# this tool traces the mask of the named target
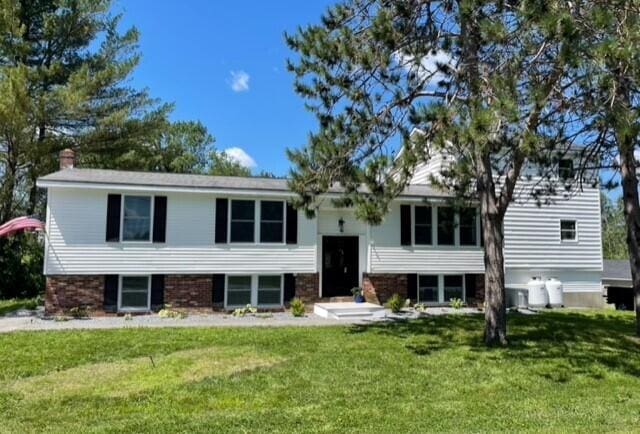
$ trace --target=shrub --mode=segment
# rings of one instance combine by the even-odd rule
[[[90,307],[86,306],[77,306],[69,309],[68,314],[72,317],[76,319],[80,319],[89,317],[91,311]]]
[[[452,307],[454,309],[461,309],[464,305],[464,303],[462,299],[457,298],[454,298],[450,299],[450,307]]]
[[[406,303],[399,294],[395,293],[389,299],[386,304],[386,307],[390,309],[393,313],[397,313],[400,312],[405,305]]]
[[[126,313],[123,318],[124,318],[125,321],[131,321],[133,318],[131,314],[132,313]]]
[[[294,317],[301,317],[305,315],[305,306],[304,302],[300,299],[298,298],[294,298],[291,302],[290,304],[291,312]]]
[[[417,303],[414,307],[415,310],[419,312],[426,312],[428,306],[424,303]]]
[[[158,313],[158,317],[162,318],[183,319],[187,317],[186,313],[171,309],[171,305],[169,304],[165,304],[163,308]]]
[[[249,304],[246,305],[246,306],[242,308],[238,308],[233,311],[232,315],[236,317],[243,317],[247,315],[248,314],[255,314],[257,311],[257,309],[253,307]]]

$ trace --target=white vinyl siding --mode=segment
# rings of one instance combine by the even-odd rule
[[[48,232],[46,242],[45,274],[51,275],[130,274],[200,274],[233,273],[310,273],[316,272],[316,242],[317,224],[316,219],[307,219],[303,212],[298,212],[298,244],[214,244],[215,219],[215,195],[204,193],[159,193],[167,196],[167,240],[161,245],[146,243],[105,243],[107,197],[109,193],[120,194],[119,190],[95,190],[76,188],[50,188],[48,192]],[[139,195],[138,191],[126,194]]]
[[[479,246],[464,246],[456,245],[450,246],[424,245],[400,246],[400,202],[391,204],[391,210],[380,225],[370,227],[370,273],[426,273],[441,274],[464,273],[475,274],[484,272],[483,249]],[[433,224],[433,241],[436,242],[436,220],[437,206],[432,206]]]

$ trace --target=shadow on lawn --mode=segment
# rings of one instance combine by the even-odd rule
[[[349,329],[349,333],[377,333],[403,339],[408,350],[420,356],[425,356],[439,351],[461,349],[466,349],[465,359],[473,360],[480,358],[502,360],[516,360],[526,363],[533,363],[537,374],[550,380],[562,383],[570,380],[574,374],[582,374],[599,379],[609,370],[640,377],[640,339],[634,337],[634,316],[614,313],[545,312],[537,315],[510,314],[508,320],[509,347],[503,348],[487,348],[483,342],[484,317],[477,315],[461,315],[429,316],[414,320],[397,320],[392,322],[357,325]]]

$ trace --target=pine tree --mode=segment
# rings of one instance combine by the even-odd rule
[[[299,29],[295,35],[287,35],[287,43],[299,55],[288,67],[296,75],[295,91],[308,100],[307,107],[317,116],[319,128],[304,149],[288,151],[294,166],[290,187],[299,194],[298,204],[312,215],[317,205],[316,198],[336,182],[342,185],[345,191],[338,204],[354,206],[358,217],[372,224],[379,223],[389,208],[390,201],[403,190],[417,164],[428,160],[431,149],[453,156],[453,164],[445,170],[441,181],[462,200],[477,199],[480,204],[485,251],[485,343],[490,345],[507,343],[503,243],[503,220],[525,165],[535,163],[543,169],[552,167],[559,149],[565,149],[567,123],[563,109],[563,81],[574,59],[570,47],[575,34],[572,14],[563,1],[527,1],[517,2],[466,0],[345,0],[323,15],[321,24]],[[399,142],[405,147],[399,158],[393,159],[393,148]],[[361,185],[365,185],[370,193],[361,194]]]
[[[3,176],[0,191],[0,221],[5,221],[17,212],[34,213],[41,202],[35,182],[38,177],[57,169],[57,153],[66,146],[77,150],[81,158],[92,166],[103,167],[114,164],[123,153],[153,141],[167,124],[166,116],[171,107],[150,98],[146,90],[135,90],[126,83],[139,61],[137,48],[138,32],[133,28],[120,33],[118,28],[121,16],[110,14],[111,0],[80,1],[74,0],[0,0],[0,125],[0,172]]]
[[[622,201],[626,226],[626,240],[634,290],[636,317],[636,333],[640,337],[640,206],[637,171],[639,166],[636,151],[640,149],[640,57],[638,49],[640,45],[640,1],[634,0],[587,0],[575,3],[579,14],[579,30],[582,34],[582,43],[575,47],[581,54],[583,61],[577,73],[579,88],[575,93],[574,102],[583,124],[584,148],[599,159],[601,166],[619,170],[622,186]]]

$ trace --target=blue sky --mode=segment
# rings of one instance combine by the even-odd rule
[[[140,49],[142,60],[132,79],[134,87],[148,87],[151,95],[176,104],[173,120],[201,120],[216,138],[217,149],[241,148],[256,162],[254,171],[267,170],[279,175],[286,174],[290,165],[284,153],[287,147],[299,147],[305,145],[308,132],[315,128],[314,117],[305,110],[302,99],[293,92],[293,77],[286,69],[286,59],[292,55],[284,41],[283,35],[285,31],[293,32],[297,26],[318,22],[321,15],[332,2],[320,0],[290,0],[239,2],[196,0],[181,1],[159,0],[116,0],[114,12],[123,12],[122,29],[135,25],[141,32]]]

